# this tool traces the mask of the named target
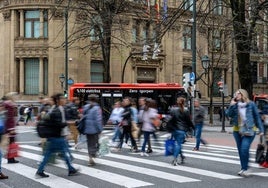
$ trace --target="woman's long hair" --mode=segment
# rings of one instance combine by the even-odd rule
[[[178,97],[177,99],[177,103],[180,111],[183,112],[184,112],[185,100],[183,97]]]

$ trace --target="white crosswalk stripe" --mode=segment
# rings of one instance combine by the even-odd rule
[[[200,176],[222,180],[230,180],[241,179],[242,177],[236,175],[235,173],[231,174],[222,173],[220,169],[211,170],[188,166],[187,164],[183,165],[174,166],[164,161],[158,161],[154,160],[149,157],[141,157],[133,153],[132,155],[124,155],[124,153],[111,153],[106,156],[96,159],[97,166],[91,167],[87,167],[88,160],[87,149],[76,150],[73,149],[74,166],[81,170],[81,174],[97,180],[106,182],[114,185],[132,188],[148,186],[153,186],[156,184],[154,178],[176,183],[193,183],[203,181],[202,178],[196,178]],[[68,178],[65,164],[62,160],[58,160],[56,164],[53,164],[53,167],[46,167],[49,168],[61,168],[66,170],[66,176],[49,171],[50,178],[36,178],[35,173],[37,169],[26,164],[22,163],[14,164],[10,165],[3,162],[2,166],[3,168],[25,177],[48,187],[55,188],[60,184],[63,188],[76,187],[78,188],[91,187],[91,185],[84,182],[78,182]],[[187,159],[192,159],[203,160],[223,164],[223,166],[234,165],[240,166],[239,158],[235,147],[231,147],[215,145],[210,145],[206,147],[206,150],[196,152],[191,150],[193,147],[194,143],[186,142],[183,151]],[[35,161],[34,163],[39,162],[42,158],[42,149],[36,146],[36,143],[26,142],[20,142],[21,151],[20,154],[22,158]],[[150,154],[155,157],[164,155],[164,141],[170,134],[162,134],[165,136],[159,137],[158,141],[163,144],[158,144],[153,145],[153,154]],[[264,172],[254,172],[253,175],[264,177],[268,177],[268,173]],[[251,157],[249,166],[257,168],[258,166]],[[114,131],[105,131],[103,134],[111,136]],[[117,169],[120,171],[115,171],[111,169]],[[134,177],[133,174],[140,174]],[[252,150],[250,151],[253,153],[256,151]]]

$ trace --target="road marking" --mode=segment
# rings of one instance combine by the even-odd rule
[[[93,168],[90,168],[82,165],[76,164],[74,166],[82,170],[81,171],[80,173],[111,183],[126,187],[131,188],[146,186],[154,185],[154,184],[147,182],[139,180],[138,180],[121,175]],[[21,151],[21,156],[27,158],[32,159],[38,161],[40,161],[42,157],[43,156],[27,152]],[[58,164],[54,164],[52,165],[58,167],[67,169],[65,163],[62,162]],[[80,155],[83,156],[85,161],[88,161],[88,157],[86,156]],[[31,149],[30,147],[24,147],[26,145],[23,145],[23,149],[24,148]],[[39,148],[34,147],[33,149],[40,151]],[[76,157],[77,154],[72,154]],[[62,160],[57,160],[60,161]]]
[[[182,171],[189,172],[195,174],[207,176],[222,179],[237,179],[241,178],[241,177],[225,174],[212,171],[204,170],[197,168],[188,167],[179,165],[180,166],[173,166],[167,163],[157,161],[157,162],[147,159],[143,159],[134,157],[126,156],[115,154],[110,153],[107,156],[125,160],[137,162],[155,166],[167,168]]]
[[[186,176],[175,175],[173,174],[160,171],[147,168],[140,167],[136,166],[108,160],[97,158],[96,161],[99,165],[100,164],[108,166],[134,172],[163,179],[180,183],[191,182],[196,182],[201,180],[185,177]],[[75,157],[74,158],[85,161],[88,161],[88,156],[76,154],[71,154]],[[24,148],[41,151],[40,148],[32,146],[28,146],[24,147],[23,145]],[[170,164],[165,164],[168,165]]]
[[[58,188],[60,184],[60,186],[66,188],[88,188],[88,186],[85,186],[74,182],[58,176],[48,173],[50,177],[48,178],[37,178],[35,177],[36,169],[19,163],[16,164],[2,164],[2,167],[6,169],[14,172],[21,175],[26,177],[34,181],[38,182],[51,188]],[[31,154],[30,154],[31,156],[33,155]]]
[[[195,174],[207,176],[222,179],[238,179],[242,177],[230,175],[221,173],[219,173],[212,171],[204,170],[196,168],[189,167],[183,166],[173,166],[170,164],[158,161],[157,162],[152,160],[139,158],[135,157],[120,155],[111,153],[106,156],[116,158],[121,160],[121,159],[130,161],[135,162],[137,162],[150,165],[176,170],[188,172]],[[41,148],[36,147],[34,146],[24,145],[20,147],[22,147],[28,149],[36,150],[41,151]],[[85,155],[81,155],[73,154],[75,158],[80,158],[78,159],[84,160]],[[97,161],[99,160],[106,163],[110,163],[111,161],[101,159],[97,159]],[[87,149],[83,149],[79,152],[87,153]],[[146,174],[151,175],[146,171],[145,169]],[[117,166],[112,166],[115,167]]]

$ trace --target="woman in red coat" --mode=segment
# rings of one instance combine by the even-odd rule
[[[6,118],[6,122],[5,126],[6,130],[6,134],[8,134],[9,140],[9,145],[10,145],[15,142],[15,137],[16,135],[15,130],[16,122],[15,118],[16,110],[16,105],[14,101],[14,98],[17,93],[13,92],[6,94],[5,97],[3,97],[4,102],[3,103],[4,106],[6,111],[7,111]],[[8,163],[17,163],[20,161],[15,160],[15,158],[7,155]],[[10,151],[7,152],[10,153]]]

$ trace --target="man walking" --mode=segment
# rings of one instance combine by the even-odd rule
[[[200,101],[197,99],[195,99],[194,102],[194,121],[195,129],[196,145],[193,149],[193,151],[199,151],[200,142],[201,143],[205,145],[207,144],[207,142],[201,138],[202,130],[204,122],[205,114],[205,109],[204,107],[200,105]]]

